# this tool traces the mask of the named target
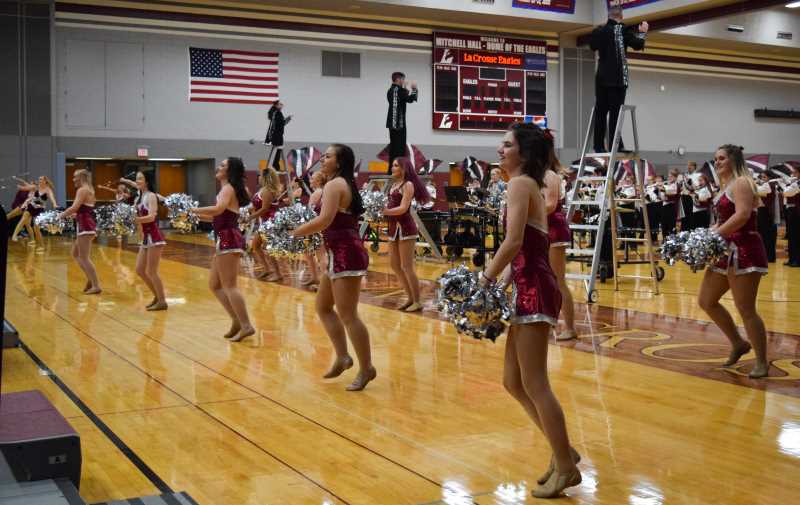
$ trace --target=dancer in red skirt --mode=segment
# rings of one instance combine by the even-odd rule
[[[247,221],[255,221],[257,226],[274,216],[277,209],[277,200],[281,191],[281,186],[278,174],[273,167],[269,166],[260,173],[258,180],[260,187],[251,200],[252,209]],[[264,271],[256,277],[270,282],[280,282],[282,278],[277,260],[263,250],[263,240],[259,234],[255,233],[252,243],[253,253],[257,260],[262,266]]]
[[[314,254],[308,253],[305,256],[306,267],[308,274],[307,278],[301,281],[301,285],[309,288],[314,291],[318,290],[320,279],[320,270],[325,268],[327,264],[327,254],[323,244]],[[321,200],[324,186],[327,181],[327,176],[321,170],[312,174],[310,178],[310,187],[312,191],[308,201],[308,207],[317,213],[321,207]]]
[[[425,186],[419,178],[410,160],[404,156],[394,160],[391,169],[392,181],[387,204],[384,214],[388,219],[389,231],[389,251],[391,266],[408,298],[407,302],[400,306],[399,310],[407,312],[417,312],[421,310],[419,281],[416,274],[414,257],[416,241],[418,237],[418,231],[417,226],[411,214],[411,208],[412,200],[416,200],[418,204],[422,205],[430,201],[430,196]]]
[[[562,181],[562,169],[555,152],[552,140],[548,140],[550,161],[548,169],[544,178],[545,186],[543,192],[545,199],[550,247],[549,252],[549,262],[557,278],[559,291],[562,299],[561,314],[564,319],[565,326],[562,332],[556,335],[556,341],[566,341],[577,337],[574,320],[574,304],[572,296],[566,281],[566,249],[571,243],[571,232],[562,205],[566,195]]]
[[[498,151],[501,166],[511,178],[508,187],[506,222],[506,236],[495,256],[481,276],[481,284],[490,285],[503,273],[503,284],[513,283],[513,305],[515,313],[512,319],[506,347],[503,382],[507,390],[523,407],[533,421],[545,435],[554,453],[549,470],[538,480],[540,485],[532,493],[539,498],[555,498],[565,489],[581,483],[581,475],[576,465],[580,458],[569,442],[563,411],[549,384],[547,370],[548,337],[552,328],[556,325],[561,303],[558,281],[549,264],[549,245],[546,208],[542,192],[545,176],[551,162],[552,136],[546,131],[530,123],[515,123],[509,128]]]
[[[149,311],[159,311],[167,309],[163,285],[159,275],[159,265],[163,249],[166,243],[158,227],[157,219],[158,207],[158,199],[152,188],[151,172],[146,173],[139,171],[136,175],[136,183],[139,195],[135,203],[137,215],[136,222],[141,226],[142,240],[137,258],[136,271],[154,295],[153,299],[145,308]]]
[[[321,161],[321,169],[329,179],[325,185],[317,217],[294,230],[291,235],[301,237],[322,231],[328,255],[328,269],[322,276],[316,299],[316,309],[336,352],[336,358],[324,378],[336,378],[353,365],[353,361],[348,352],[346,335],[350,339],[359,362],[359,371],[355,380],[347,387],[347,391],[360,391],[378,375],[372,363],[369,332],[357,313],[362,278],[367,272],[369,258],[359,233],[358,219],[364,210],[354,177],[355,156],[351,148],[340,144],[332,144],[327,150]]]
[[[73,204],[58,216],[63,218],[75,215],[77,232],[77,237],[72,249],[72,255],[87,277],[87,282],[84,288],[83,292],[90,295],[102,293],[94,264],[91,260],[91,245],[96,235],[96,223],[94,214],[96,201],[95,191],[91,181],[91,173],[85,169],[79,169],[74,172],[73,182],[77,190]]]
[[[221,188],[216,199],[216,205],[191,209],[197,216],[206,221],[211,221],[216,238],[216,254],[212,260],[209,281],[209,287],[229,315],[232,321],[231,329],[223,336],[231,341],[238,342],[256,332],[250,321],[245,301],[237,285],[240,258],[244,251],[244,239],[238,226],[239,209],[250,202],[245,186],[245,166],[240,158],[231,157],[225,160],[217,167],[215,176]]]
[[[756,362],[748,376],[752,378],[762,378],[768,376],[769,366],[766,353],[766,328],[756,308],[756,300],[761,277],[768,272],[768,261],[763,241],[757,230],[757,207],[759,198],[755,184],[744,161],[743,148],[731,145],[724,145],[718,149],[715,155],[715,169],[719,177],[721,187],[714,206],[718,222],[713,228],[730,243],[728,255],[706,271],[700,290],[698,302],[700,306],[711,318],[729,339],[732,348],[728,360],[723,366],[732,366],[753,348],[756,355]],[[735,323],[727,309],[718,302],[729,289],[732,293],[736,308],[742,318],[749,343],[741,337]]]

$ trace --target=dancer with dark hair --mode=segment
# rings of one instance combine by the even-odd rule
[[[395,158],[405,156],[406,150],[407,138],[406,103],[412,103],[418,100],[418,91],[416,83],[412,81],[410,84],[411,89],[410,93],[405,86],[405,75],[401,72],[394,72],[391,77],[392,83],[387,93],[388,110],[387,114],[386,127],[389,131],[390,140],[389,153],[389,173],[392,173],[393,162]]]
[[[216,240],[216,253],[212,260],[209,281],[209,288],[229,315],[232,321],[231,327],[224,337],[235,343],[256,332],[250,321],[245,301],[237,285],[240,257],[244,252],[244,239],[238,226],[239,209],[249,203],[249,197],[245,185],[245,168],[241,158],[229,157],[217,167],[215,176],[221,188],[216,199],[216,205],[191,209],[195,214],[203,220],[212,222]]]
[[[763,241],[757,230],[756,208],[758,201],[756,186],[745,163],[742,147],[730,145],[719,147],[715,155],[715,169],[720,181],[720,192],[715,201],[715,209],[718,219],[714,229],[729,242],[729,255],[707,269],[701,285],[698,300],[699,304],[730,341],[731,349],[728,361],[722,366],[731,367],[752,349],[756,355],[756,362],[749,374],[749,378],[762,378],[768,376],[767,344],[766,329],[756,307],[756,300],[761,277],[768,272],[768,263]],[[737,326],[727,309],[718,302],[729,289],[732,294],[736,308],[742,318],[749,343],[740,336]]]
[[[542,193],[548,168],[551,164],[549,149],[551,143],[546,132],[533,124],[515,123],[509,128],[498,150],[501,166],[510,177],[508,192],[506,220],[506,236],[492,261],[488,264],[481,277],[482,285],[494,284],[499,275],[503,275],[503,286],[513,282],[513,316],[506,346],[503,383],[507,390],[523,407],[533,421],[545,435],[554,453],[549,470],[538,480],[540,485],[532,492],[535,498],[556,498],[567,488],[581,483],[581,475],[575,464],[581,459],[578,454],[570,445],[562,409],[550,386],[547,371],[548,337],[552,327],[556,326],[561,303],[558,281],[548,261],[549,248],[546,207]]]
[[[387,207],[384,211],[384,215],[388,218],[389,232],[389,252],[391,266],[408,298],[407,302],[398,309],[407,312],[417,312],[421,310],[419,281],[416,274],[414,262],[415,247],[418,236],[418,228],[411,214],[411,208],[412,200],[416,200],[418,205],[423,205],[430,201],[430,196],[425,186],[419,178],[410,160],[404,156],[394,159],[392,166],[392,185],[389,192]]]
[[[29,235],[29,246],[38,243],[43,246],[43,241],[41,231],[38,226],[35,226],[34,220],[39,214],[45,210],[48,200],[55,208],[57,204],[54,192],[54,186],[51,180],[45,176],[40,176],[36,184],[24,185],[19,186],[21,191],[27,190],[30,194],[22,206],[22,216],[13,233],[11,240],[15,242],[18,241],[18,235],[24,227]]]
[[[334,362],[324,378],[336,378],[353,365],[353,361],[348,352],[346,336],[350,339],[359,362],[359,371],[355,379],[346,389],[350,391],[362,391],[377,375],[371,359],[370,337],[367,329],[357,313],[362,277],[366,275],[369,258],[359,233],[358,220],[364,209],[354,176],[355,157],[351,148],[341,144],[332,144],[321,159],[321,169],[328,178],[317,211],[319,216],[292,231],[292,235],[298,237],[322,232],[328,255],[328,269],[322,276],[316,299],[317,313],[333,345],[336,356]]]
[[[136,271],[153,294],[154,298],[146,307],[146,311],[160,311],[168,309],[163,286],[159,273],[159,266],[162,253],[166,242],[159,229],[157,220],[158,214],[158,199],[153,191],[152,172],[145,172],[139,171],[136,175],[136,183],[138,190],[138,197],[135,202],[135,207],[137,214],[136,221],[141,227],[142,239],[139,252],[137,256]]]
[[[285,126],[292,120],[292,115],[284,116],[282,111],[284,104],[280,100],[276,100],[272,105],[268,112],[269,126],[265,138],[264,145],[272,145],[271,156],[267,164],[279,171],[281,170],[280,163],[284,141],[284,136]]]
[[[549,247],[549,262],[556,276],[562,301],[560,312],[564,319],[564,328],[562,332],[556,334],[556,341],[564,341],[577,338],[575,327],[574,304],[572,295],[566,282],[566,248],[570,246],[572,241],[572,235],[562,206],[566,195],[562,183],[562,167],[555,153],[553,138],[550,130],[545,130],[545,139],[548,151],[548,168],[544,178],[545,186],[543,190],[547,215]]]
[[[92,184],[90,171],[84,169],[79,169],[74,172],[73,181],[76,188],[76,194],[72,205],[58,215],[62,219],[76,214],[77,237],[72,249],[72,255],[87,277],[87,282],[83,290],[84,293],[90,295],[102,293],[95,266],[91,260],[91,245],[96,235],[95,207],[96,203],[96,197],[94,188]]]

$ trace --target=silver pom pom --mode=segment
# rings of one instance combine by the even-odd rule
[[[707,228],[699,228],[691,231],[684,231],[666,238],[661,247],[661,256],[669,265],[673,265],[676,261],[683,261],[694,270],[698,270],[715,263],[721,258],[728,254],[728,242],[716,232]]]
[[[172,227],[181,233],[190,233],[195,230],[199,222],[199,218],[188,210],[198,206],[198,202],[188,195],[183,193],[175,193],[165,197],[164,204],[168,210],[168,218]]]
[[[239,214],[238,223],[240,231],[244,233],[247,229],[249,225],[249,221],[248,221],[252,207],[250,204],[239,209]]]
[[[50,234],[59,235],[69,230],[71,223],[75,223],[70,219],[59,219],[59,211],[52,210],[48,211],[44,211],[35,218],[34,225]]]
[[[322,236],[318,233],[305,237],[292,237],[288,233],[303,224],[310,221],[316,217],[316,213],[301,203],[296,203],[291,206],[279,209],[272,218],[262,223],[258,231],[263,241],[265,250],[271,255],[278,256],[299,257],[309,253],[313,253],[319,249],[322,243]]]
[[[488,339],[493,341],[504,332],[512,316],[512,310],[505,292],[502,288],[496,285],[485,287],[480,286],[476,273],[470,271],[464,264],[448,271],[439,278],[437,294],[438,308],[456,328],[459,333],[465,334],[477,339]]]
[[[366,190],[362,190],[360,193],[364,208],[364,217],[367,221],[374,222],[381,221],[383,218],[383,212],[386,207],[389,198],[383,192]]]
[[[106,205],[98,207],[95,212],[98,232],[106,235],[120,237],[133,235],[136,231],[136,212],[133,206],[123,203],[118,203],[111,205]]]

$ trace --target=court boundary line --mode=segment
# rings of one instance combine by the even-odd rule
[[[174,493],[171,487],[151,468],[103,421],[94,412],[40,357],[20,338],[19,346],[25,353],[50,379],[84,414],[140,472],[162,493]]]
[[[125,362],[157,383],[166,390],[175,395],[179,398],[186,402],[186,405],[181,405],[171,406],[171,408],[183,408],[187,407],[196,409],[210,419],[218,423],[229,430],[260,451],[274,459],[275,461],[293,471],[303,479],[309,482],[329,494],[333,497],[345,504],[350,505],[350,502],[342,498],[327,488],[285,461],[273,454],[271,452],[252,441],[251,439],[218,418],[202,407],[203,403],[194,403],[185,398],[184,396],[165,384],[160,380],[139,367],[135,364],[108,346],[97,340],[92,336],[80,328],[76,327],[68,320],[59,314],[50,310],[42,304],[40,300],[29,296],[23,292],[24,294],[42,308],[46,310],[72,327],[79,333],[92,341],[99,346],[104,348],[118,358]],[[108,428],[108,432],[120,440],[120,443],[127,447],[115,433],[97,417],[98,421]],[[175,493],[169,486],[161,481],[166,486],[163,490],[159,489],[162,493]],[[75,301],[79,301],[66,292],[64,292],[52,286],[50,286]],[[156,340],[131,328],[132,331],[139,333],[147,338],[157,342]],[[129,326],[109,316],[109,318],[129,328]],[[85,405],[74,392],[72,394],[81,404]],[[199,363],[186,357],[192,362],[205,367],[202,363]],[[247,399],[239,399],[236,401],[241,401],[256,398],[249,398]],[[151,470],[150,470],[156,478],[161,479]],[[47,370],[54,374],[51,377],[55,376],[54,372],[48,368]],[[36,355],[31,352],[31,359]],[[142,464],[149,469],[149,468],[142,460]],[[100,426],[98,424],[98,428],[105,433]],[[18,286],[17,291],[21,291]],[[21,339],[19,344],[23,344]],[[213,369],[208,369],[216,373]],[[113,413],[105,415],[115,415]],[[99,311],[95,311],[101,314]],[[64,384],[65,387],[69,388]]]

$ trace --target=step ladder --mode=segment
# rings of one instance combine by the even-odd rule
[[[639,154],[638,134],[635,111],[637,107],[630,105],[622,105],[610,152],[596,153],[588,152],[589,143],[592,138],[595,124],[595,112],[593,107],[591,117],[582,148],[580,162],[573,189],[567,197],[567,218],[571,231],[588,232],[595,233],[594,246],[590,248],[576,247],[566,249],[568,257],[585,259],[591,257],[591,266],[588,273],[566,273],[566,279],[583,281],[589,303],[595,303],[600,298],[595,285],[600,268],[602,246],[607,220],[611,223],[612,269],[615,290],[619,290],[619,278],[651,279],[654,293],[659,294],[656,265],[644,193],[644,169]],[[633,242],[645,245],[648,260],[650,275],[633,275],[619,276],[618,271],[618,246]],[[642,209],[645,232],[645,238],[621,238],[617,236],[618,203],[633,203]],[[617,163],[631,159],[634,163],[636,196],[632,198],[616,198],[615,177]],[[634,152],[620,153],[619,149],[626,113],[630,113],[634,140]],[[582,207],[599,208],[598,224],[573,224],[572,219],[576,210]],[[586,158],[599,158],[607,160],[607,172],[605,176],[586,175]],[[595,182],[599,182],[601,186],[592,198],[581,198],[581,188]]]

